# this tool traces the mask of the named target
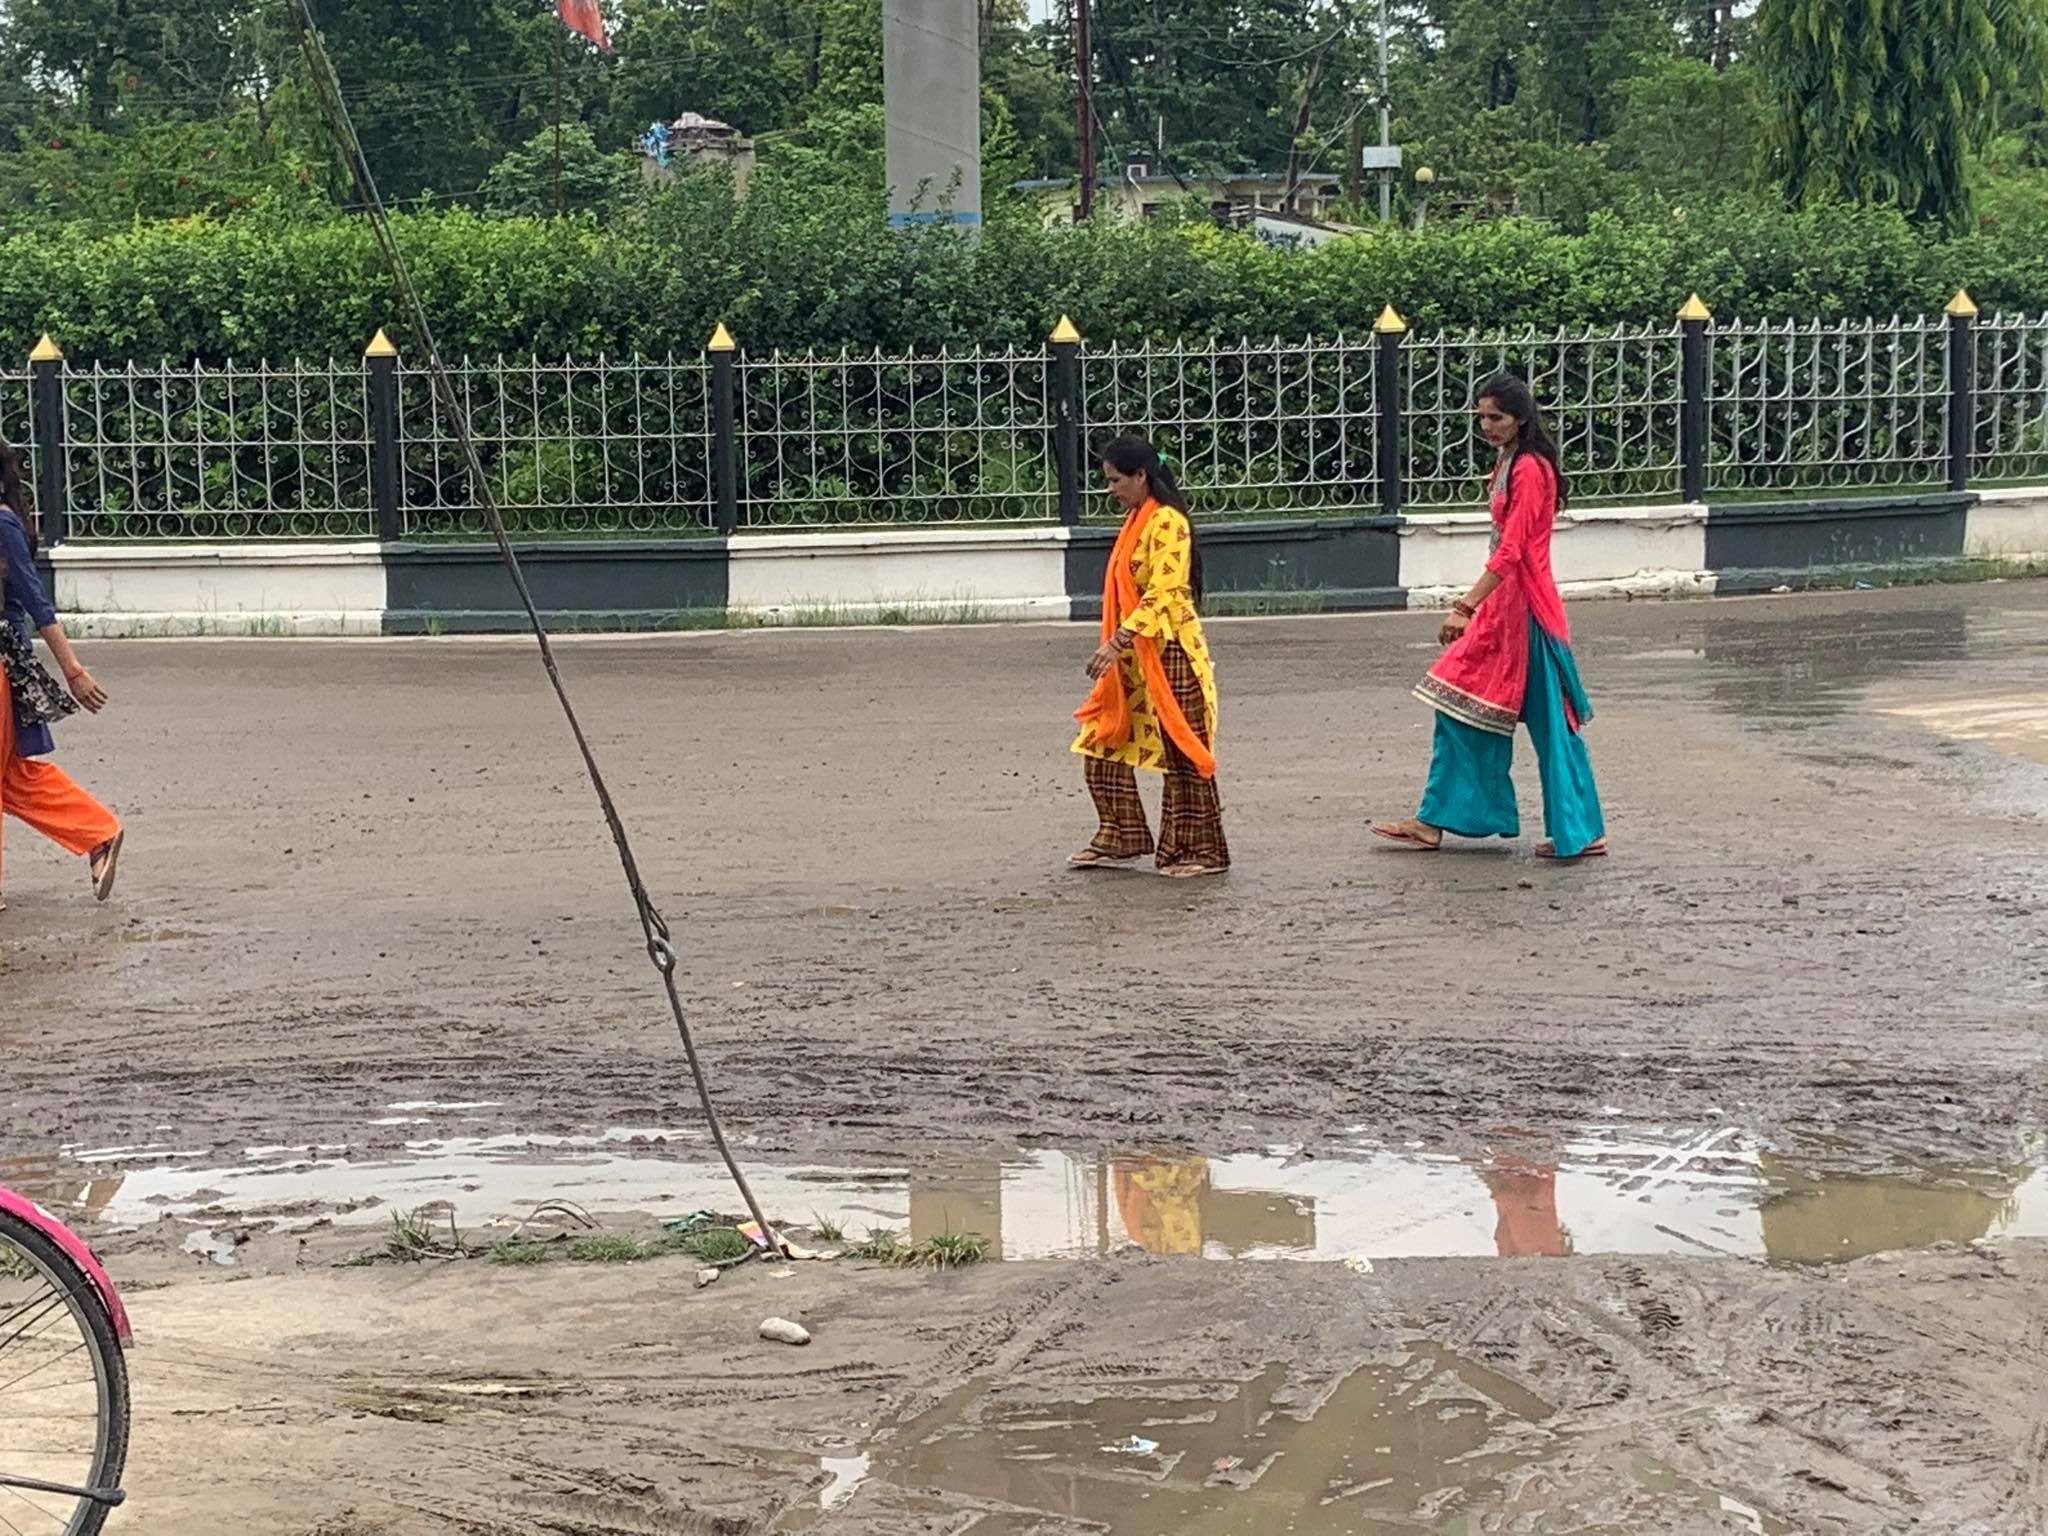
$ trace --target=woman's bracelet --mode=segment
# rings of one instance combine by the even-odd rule
[[[1476,618],[1476,609],[1462,599],[1455,602],[1452,606],[1452,611],[1469,621]]]
[[[67,683],[74,682],[87,675],[88,668],[81,667],[65,672],[64,676]]]

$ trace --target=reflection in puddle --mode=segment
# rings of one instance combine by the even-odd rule
[[[1306,1404],[1289,1392],[1287,1368],[1275,1365],[1247,1384],[1160,1381],[1074,1400],[1053,1400],[1027,1387],[985,1391],[980,1385],[872,1445],[861,1471],[874,1485],[1019,1522],[1018,1530],[1048,1519],[1114,1536],[1334,1536],[1402,1530],[1477,1533],[1482,1512],[1538,1518],[1541,1529],[1578,1530],[1621,1514],[1630,1530],[1656,1529],[1689,1510],[1732,1507],[1750,1516],[1758,1532],[1786,1529],[1738,1501],[1718,1496],[1665,1472],[1632,1478],[1619,1510],[1610,1491],[1600,1512],[1579,1508],[1568,1481],[1529,1475],[1572,1444],[1546,1427],[1550,1407],[1506,1377],[1435,1346],[1422,1346],[1400,1363],[1360,1365]]]
[[[1917,1178],[1813,1177],[1731,1128],[1672,1133],[1590,1126],[1545,1158],[1502,1152],[1464,1157],[1362,1146],[1338,1156],[1090,1156],[1036,1149],[1010,1159],[916,1171],[757,1166],[749,1175],[770,1213],[799,1226],[823,1216],[856,1237],[875,1227],[908,1228],[912,1239],[971,1232],[988,1240],[990,1257],[1018,1260],[1099,1256],[1127,1249],[1216,1260],[1715,1253],[1798,1263],[1835,1262],[1893,1249],[1995,1237],[2048,1236],[2048,1169],[1924,1170]],[[272,1148],[228,1168],[154,1158],[123,1173],[65,1158],[0,1159],[0,1180],[71,1214],[117,1224],[146,1224],[167,1216],[199,1220],[330,1217],[341,1224],[385,1222],[390,1211],[447,1202],[466,1227],[525,1216],[545,1201],[660,1213],[729,1207],[733,1194],[722,1171],[682,1132],[621,1130],[587,1138],[506,1136],[410,1142],[396,1154],[353,1160],[331,1151],[280,1157]]]

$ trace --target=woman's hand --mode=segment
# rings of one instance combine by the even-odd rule
[[[1447,615],[1439,631],[1438,640],[1441,645],[1448,647],[1461,637],[1470,625],[1470,618],[1463,614],[1454,611]]]
[[[1126,631],[1118,630],[1111,639],[1099,647],[1087,663],[1086,674],[1092,680],[1099,680],[1117,666],[1133,641]]]
[[[87,712],[96,714],[102,710],[108,702],[108,696],[85,669],[81,668],[67,675],[66,681],[73,697]]]

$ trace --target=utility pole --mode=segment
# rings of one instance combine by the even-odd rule
[[[1378,0],[1378,110],[1379,144],[1383,150],[1390,147],[1389,26],[1388,0]],[[1383,163],[1379,171],[1379,191],[1380,217],[1383,224],[1391,221],[1391,170]]]
[[[1079,164],[1079,194],[1075,217],[1080,220],[1089,220],[1094,210],[1096,184],[1095,123],[1090,15],[1090,0],[1074,0],[1075,53],[1077,76],[1077,152]]]
[[[1365,127],[1364,122],[1364,104],[1362,100],[1351,116],[1347,165],[1346,192],[1348,200],[1354,209],[1362,207],[1364,196],[1363,154]]]
[[[554,215],[559,220],[564,212],[562,182],[562,124],[564,49],[561,30],[557,27],[553,51],[554,73],[553,112],[553,161],[552,172]]]

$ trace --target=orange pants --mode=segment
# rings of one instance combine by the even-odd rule
[[[14,750],[16,732],[11,698],[0,685],[0,811],[15,816],[76,855],[87,855],[114,836],[121,827],[113,813],[74,781],[66,772],[47,760],[17,757]]]

